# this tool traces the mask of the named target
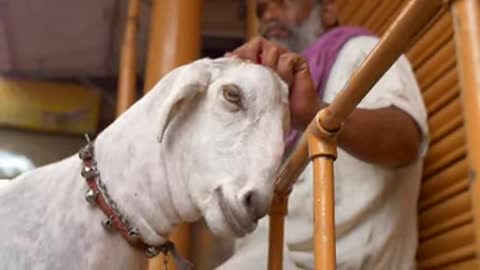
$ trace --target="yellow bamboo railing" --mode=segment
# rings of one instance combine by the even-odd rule
[[[423,29],[438,13],[444,7],[446,2],[441,0],[414,0],[409,2],[401,13],[384,35],[379,43],[354,74],[347,85],[328,107],[319,112],[316,117],[310,124],[293,152],[281,168],[276,184],[274,204],[270,216],[270,240],[283,239],[283,218],[282,214],[286,213],[287,196],[298,176],[308,163],[308,158],[312,159],[314,167],[314,243],[315,269],[330,270],[335,268],[335,248],[333,186],[333,161],[336,147],[334,138],[342,123],[371,88],[407,48]],[[269,270],[275,270],[282,269],[283,242],[278,241],[269,243]]]
[[[123,39],[121,46],[120,64],[119,68],[118,91],[118,96],[116,114],[118,116],[134,103],[136,99],[136,72],[137,68],[136,61],[137,44],[136,43],[138,29],[138,20],[141,4],[141,0],[129,0],[128,12]]]

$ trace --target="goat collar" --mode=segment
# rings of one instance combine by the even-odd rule
[[[104,229],[108,231],[117,231],[134,247],[140,250],[149,258],[156,257],[161,251],[166,257],[169,251],[175,259],[176,264],[179,269],[191,269],[192,265],[178,254],[172,241],[168,241],[161,245],[156,246],[146,244],[136,228],[131,226],[126,218],[119,210],[116,204],[110,196],[105,185],[101,179],[94,156],[94,146],[87,135],[85,135],[88,144],[79,151],[79,155],[83,165],[81,175],[86,181],[89,188],[85,194],[85,198],[92,207],[96,206],[103,211],[107,218],[101,222]]]

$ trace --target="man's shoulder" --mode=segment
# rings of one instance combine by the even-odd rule
[[[347,80],[350,76],[353,71],[359,66],[378,43],[380,39],[374,36],[363,35],[361,36],[356,36],[349,39],[342,47],[339,51],[336,57],[334,65],[332,67],[332,72],[330,72],[331,75],[336,74],[340,81]],[[339,71],[345,76],[339,76]]]
[[[378,43],[380,38],[373,36],[368,36],[359,36],[353,37],[346,42],[339,53],[339,58],[345,54],[350,58],[348,59],[363,58],[369,54]]]

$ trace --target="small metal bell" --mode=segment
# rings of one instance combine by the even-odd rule
[[[92,189],[88,189],[85,194],[84,197],[88,203],[92,206],[95,206],[96,204],[96,199],[98,192]]]
[[[80,148],[79,154],[79,158],[84,161],[86,161],[92,159],[94,151],[93,146],[90,144],[89,144],[81,149]]]
[[[91,180],[95,178],[97,174],[97,172],[95,168],[91,167],[83,167],[82,171],[81,172],[81,176],[87,180]]]
[[[145,251],[145,253],[148,258],[152,258],[158,255],[161,251],[159,248],[152,246],[148,246]]]
[[[140,236],[138,230],[135,228],[131,228],[128,233],[130,240],[130,241],[135,243],[139,241],[140,240]]]
[[[112,231],[113,229],[113,221],[111,216],[109,216],[109,217],[101,221],[101,224],[104,229],[108,231]]]

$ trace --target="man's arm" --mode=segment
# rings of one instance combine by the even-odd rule
[[[377,164],[386,167],[394,168],[403,166],[417,159],[421,143],[421,132],[415,121],[405,112],[395,107],[388,107],[377,109],[355,109],[352,113],[345,121],[337,137],[338,145],[344,150],[353,156],[364,161]],[[303,120],[301,128],[304,129],[315,115],[317,111],[325,107],[325,103],[314,105],[312,110],[305,110],[301,117]]]

